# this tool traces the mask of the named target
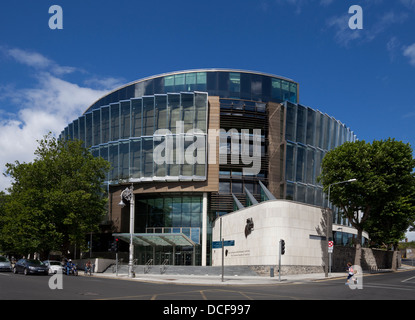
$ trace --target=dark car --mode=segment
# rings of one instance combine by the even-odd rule
[[[5,256],[0,256],[0,271],[11,271],[11,263],[8,258],[4,257]]]
[[[12,271],[16,274],[20,272],[24,273],[25,275],[32,274],[39,274],[48,275],[48,271],[49,269],[47,265],[46,265],[42,262],[38,260],[24,259],[20,259],[15,265]]]

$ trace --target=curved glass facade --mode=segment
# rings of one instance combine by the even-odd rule
[[[328,206],[324,199],[322,185],[316,181],[321,172],[321,165],[324,155],[330,150],[342,144],[347,141],[355,141],[356,137],[352,131],[339,121],[317,110],[297,104],[286,102],[286,128],[285,132],[286,148],[285,176],[286,184],[286,199],[290,199],[296,201],[319,206]]]
[[[211,96],[219,96],[223,98],[231,98],[267,102],[271,101],[276,102],[289,101],[293,103],[298,103],[298,84],[292,80],[271,75],[253,72],[234,70],[201,69],[203,70],[185,71],[165,74],[141,80],[127,85],[114,91],[103,97],[90,106],[85,113],[89,112],[100,107],[128,99],[149,95],[184,92],[201,91],[206,92]]]
[[[126,221],[112,196],[119,197],[122,184],[134,183],[144,194],[136,194],[135,230],[139,233],[181,233],[196,244],[192,255],[187,247],[180,248],[180,253],[158,248],[158,262],[178,254],[183,264],[201,264],[205,258],[209,265],[211,250],[211,222],[216,216],[234,211],[235,197],[244,206],[265,200],[259,181],[266,187],[271,186],[275,197],[292,200],[318,206],[327,206],[321,185],[317,182],[323,157],[330,150],[348,141],[357,140],[352,131],[339,121],[319,111],[299,104],[299,89],[297,83],[289,79],[262,73],[237,70],[201,69],[164,74],[140,80],[113,91],[92,104],[82,115],[67,126],[61,134],[61,138],[82,140],[95,156],[104,158],[112,164],[107,179],[110,202],[111,219],[119,221],[118,230],[128,230]],[[218,164],[208,168],[208,138],[209,128],[224,129],[219,132],[216,148]],[[254,167],[241,162],[243,150],[251,156],[254,150],[260,150],[259,170],[254,174],[244,174],[244,169]],[[145,263],[154,253],[152,248],[135,248],[140,263]],[[192,148],[191,161],[184,161],[184,151]],[[249,143],[243,146],[243,139],[249,135]],[[202,244],[202,234],[206,237],[207,243]],[[334,222],[339,223],[339,215],[335,215]],[[202,222],[203,217],[207,217],[205,228]],[[155,155],[159,155],[161,161],[155,160]]]

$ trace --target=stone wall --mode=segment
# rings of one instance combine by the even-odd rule
[[[388,251],[376,249],[366,248],[362,248],[362,266],[361,266],[364,271],[374,271],[382,269],[395,269],[401,266],[401,256],[399,252],[395,251]],[[332,272],[341,272],[346,270],[346,266],[349,261],[354,265],[355,253],[355,248],[349,247],[345,247],[335,246],[333,251],[332,258]]]

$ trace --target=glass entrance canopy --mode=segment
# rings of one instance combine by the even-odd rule
[[[150,246],[154,247],[159,246],[193,246],[197,245],[183,233],[133,233],[133,244],[140,246]],[[126,242],[130,243],[130,233],[116,233],[112,235]]]

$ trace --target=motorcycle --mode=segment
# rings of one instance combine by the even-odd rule
[[[64,274],[69,275],[73,275],[78,276],[78,270],[76,265],[72,265],[71,267],[67,266],[66,267],[66,273]]]

